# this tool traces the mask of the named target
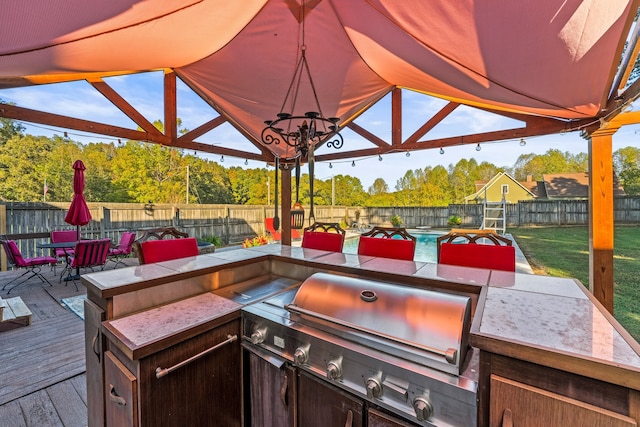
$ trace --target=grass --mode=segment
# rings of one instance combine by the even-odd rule
[[[589,277],[589,238],[588,227],[556,227],[552,228],[519,228],[509,229],[531,265],[535,273],[564,277],[572,277],[577,279],[588,289]],[[640,343],[640,226],[616,226],[614,234],[614,316],[620,324]]]

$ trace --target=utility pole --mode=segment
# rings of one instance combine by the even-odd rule
[[[267,205],[270,206],[270,176],[268,176],[267,183],[268,196],[267,199]]]
[[[189,202],[189,165],[187,165],[186,168],[186,204],[190,203]]]
[[[332,206],[336,205],[335,204],[335,184],[334,175],[332,175]]]

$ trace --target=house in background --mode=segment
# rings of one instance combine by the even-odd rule
[[[488,181],[476,181],[476,192],[464,198],[466,203],[496,203],[501,201],[504,193],[506,203],[516,203],[521,200],[527,200],[538,199],[542,200],[553,199],[588,199],[589,176],[587,172],[578,173],[544,174],[542,181],[534,181],[530,175],[526,181],[521,182],[517,181],[508,174],[500,172]],[[613,186],[614,198],[627,195],[614,174]]]
[[[581,173],[544,174],[542,181],[537,182],[537,187],[536,196],[540,199],[587,199],[589,194],[589,173],[585,172]],[[615,173],[613,179],[613,190],[614,198],[627,195],[619,182]]]
[[[535,198],[536,196],[531,190],[508,174],[501,172],[488,181],[476,181],[476,192],[470,195],[465,197],[465,203],[485,203],[483,202],[495,203],[502,202],[503,196],[506,203],[516,203],[520,200],[530,200]]]

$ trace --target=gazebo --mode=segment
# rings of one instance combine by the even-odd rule
[[[590,289],[609,311],[613,311],[613,250],[612,137],[621,126],[640,122],[640,113],[626,110],[640,93],[640,81],[628,81],[638,54],[638,31],[634,24],[640,0],[543,0],[535,2],[489,1],[297,0],[211,0],[141,1],[125,0],[116,2],[70,1],[28,2],[13,1],[4,5],[0,23],[0,89],[85,80],[139,125],[139,131],[70,117],[63,111],[53,114],[6,104],[0,105],[0,117],[217,154],[276,163],[282,168],[283,219],[290,217],[292,168],[296,162],[328,161],[361,156],[429,149],[565,132],[579,132],[589,143],[590,171]],[[164,74],[164,133],[157,128],[104,81],[105,77],[162,70]],[[524,125],[507,130],[431,139],[428,132],[462,104],[518,120]],[[180,79],[218,113],[216,117],[183,135],[177,135],[176,80]],[[447,100],[446,105],[411,135],[401,135],[404,91],[414,91]],[[357,118],[389,93],[392,97],[390,141],[358,125]],[[251,152],[231,146],[198,142],[199,137],[224,123],[229,123],[255,147]],[[349,150],[336,143],[336,131],[347,127],[371,143],[368,149]],[[291,223],[283,221],[283,244],[291,243]],[[265,133],[265,120],[281,132]],[[300,140],[303,133],[304,145],[285,143],[289,138]],[[303,128],[307,120],[313,129]]]

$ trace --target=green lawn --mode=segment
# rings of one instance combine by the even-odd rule
[[[588,227],[554,227],[552,228],[514,228],[508,230],[515,238],[536,273],[556,276],[578,278],[587,288],[589,281],[589,260]],[[640,342],[640,226],[617,226],[615,230],[614,243],[614,316],[636,340]]]

